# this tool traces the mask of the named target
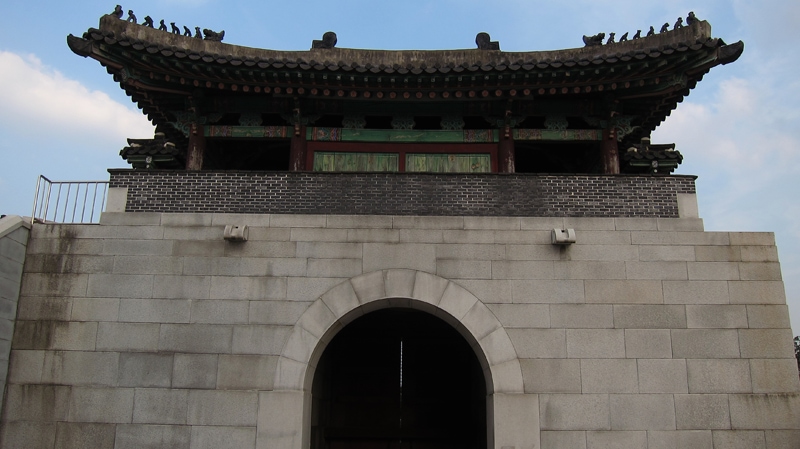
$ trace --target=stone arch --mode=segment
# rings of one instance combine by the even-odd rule
[[[524,392],[520,363],[510,338],[497,318],[477,297],[456,283],[429,273],[404,269],[389,269],[360,275],[333,287],[313,302],[296,323],[278,359],[273,392],[310,392],[313,380],[314,368],[328,343],[344,326],[365,313],[388,307],[409,307],[432,313],[449,323],[470,343],[484,371],[487,394],[520,394]]]

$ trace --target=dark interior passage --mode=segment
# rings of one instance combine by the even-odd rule
[[[344,328],[327,347],[318,365],[314,378],[311,441],[311,449],[453,449],[457,448],[486,449],[486,389],[482,371],[473,350],[460,334],[439,318],[417,310],[396,308],[372,312],[356,320]]]

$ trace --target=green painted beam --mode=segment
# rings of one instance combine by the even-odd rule
[[[305,134],[308,141],[319,141],[417,143],[495,143],[499,141],[499,131],[490,129],[474,130],[419,130],[353,129],[326,127],[309,127]],[[592,129],[572,129],[560,130],[538,129],[513,129],[514,140],[523,141],[602,141],[602,130]],[[221,126],[213,125],[204,127],[204,136],[209,137],[252,138],[291,138],[292,128],[285,126]]]
[[[513,137],[515,141],[598,141],[602,140],[602,130],[596,129],[569,129],[561,130],[539,129],[513,129]]]
[[[364,129],[354,129],[314,127],[307,129],[307,141],[323,141],[332,142],[336,141],[349,142],[381,142],[404,143],[493,143],[499,141],[499,134],[497,130],[410,130]]]
[[[292,128],[285,126],[221,126],[213,125],[204,127],[204,137],[222,137],[245,138],[291,138]]]

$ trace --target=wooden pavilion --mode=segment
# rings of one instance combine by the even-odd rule
[[[337,171],[341,172],[572,173],[597,174],[672,172],[683,158],[673,145],[649,145],[649,136],[712,67],[735,61],[743,51],[742,41],[729,45],[711,35],[711,26],[704,21],[638,39],[604,44],[598,35],[584,47],[553,51],[505,52],[484,33],[478,34],[475,49],[424,51],[361,50],[336,47],[336,34],[329,32],[308,51],[279,51],[231,45],[217,40],[175,34],[108,15],[101,18],[99,28],[89,29],[82,37],[68,36],[68,44],[76,54],[98,60],[157,127],[155,139],[133,140],[120,153],[134,168],[162,168],[199,170]]]

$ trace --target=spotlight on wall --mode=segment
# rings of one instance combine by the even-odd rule
[[[553,229],[551,235],[552,244],[559,245],[568,245],[576,242],[576,235],[575,230],[570,228],[571,229]]]
[[[249,228],[245,225],[226,225],[224,231],[224,239],[230,241],[235,241],[240,242],[247,241],[249,236]]]

